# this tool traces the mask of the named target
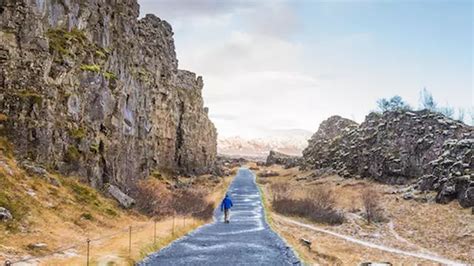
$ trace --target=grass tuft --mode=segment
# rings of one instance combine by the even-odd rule
[[[95,64],[91,65],[81,65],[80,68],[81,70],[91,72],[100,73],[101,71],[101,67],[99,65]]]

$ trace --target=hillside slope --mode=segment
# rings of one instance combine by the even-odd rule
[[[138,260],[149,252],[153,252],[207,221],[189,214],[177,218],[175,223],[171,215],[156,217],[160,219],[156,226],[158,237],[157,243],[153,245],[154,228],[153,219],[139,213],[134,209],[125,210],[116,202],[88,185],[80,182],[80,178],[73,176],[65,176],[55,172],[48,171],[30,162],[18,161],[14,157],[12,147],[4,138],[0,138],[0,265],[6,260],[15,261],[27,259],[26,265],[84,265],[86,260],[86,240],[91,238],[91,261],[95,263],[117,263],[124,266],[131,261]],[[220,178],[207,175],[194,178],[153,178],[156,182],[160,182],[163,188],[173,190],[177,186],[192,186],[194,190],[202,191],[205,195],[205,202],[216,205],[227,189],[232,177]],[[128,253],[129,235],[129,226],[132,226],[132,253]]]

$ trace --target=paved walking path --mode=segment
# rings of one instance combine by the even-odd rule
[[[270,228],[265,220],[260,194],[256,184],[254,175],[249,169],[241,168],[230,187],[229,192],[234,204],[231,213],[231,220],[230,224],[223,223],[223,213],[217,208],[214,215],[216,221],[204,226],[184,237],[174,242],[169,246],[145,259],[138,265],[274,265],[300,265],[299,260],[295,256],[293,252],[274,231]]]

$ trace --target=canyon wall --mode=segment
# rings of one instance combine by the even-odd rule
[[[139,6],[136,0],[2,0],[0,11],[0,121],[3,125],[3,134],[13,143],[18,157],[30,160],[62,173],[80,176],[96,187],[102,187],[106,183],[116,184],[126,191],[129,183],[147,176],[152,172],[165,170],[188,175],[208,173],[214,170],[216,151],[216,129],[208,117],[202,98],[203,80],[192,73],[178,68],[172,29],[168,23],[153,15],[139,19]]]

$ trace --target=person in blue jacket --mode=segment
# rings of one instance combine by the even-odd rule
[[[230,210],[233,205],[232,200],[231,200],[229,195],[227,193],[221,204],[221,211],[224,211],[224,221],[225,223],[229,223],[229,214]]]

